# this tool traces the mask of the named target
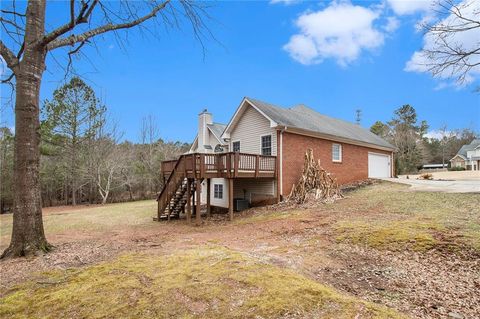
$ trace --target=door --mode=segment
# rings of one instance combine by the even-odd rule
[[[391,163],[390,156],[376,153],[368,153],[368,178],[380,178],[391,177]]]

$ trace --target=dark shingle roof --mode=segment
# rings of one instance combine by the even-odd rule
[[[357,124],[334,118],[321,114],[310,108],[302,104],[289,108],[284,108],[255,99],[246,97],[246,99],[252,103],[267,116],[281,126],[285,126],[309,131],[343,138],[355,141],[362,142],[379,146],[394,149],[394,146],[375,134]]]
[[[469,144],[463,145],[457,153],[457,155],[460,155],[466,159],[467,157],[467,151],[469,151],[473,150],[480,145],[480,139],[475,139]]]
[[[207,124],[207,127],[210,128],[213,133],[218,139],[222,140],[221,137],[226,127],[226,124],[216,123],[212,123],[214,124]]]

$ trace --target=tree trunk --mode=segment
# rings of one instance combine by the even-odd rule
[[[16,256],[21,256],[33,254],[39,251],[48,251],[50,247],[46,240],[43,227],[39,173],[40,154],[39,149],[40,135],[39,112],[39,97],[42,74],[45,68],[46,51],[30,45],[44,34],[45,10],[45,1],[29,1],[26,14],[25,51],[23,59],[20,63],[16,76],[15,127],[14,176],[13,191],[14,195],[13,218],[13,230],[10,245],[3,253],[1,257]]]

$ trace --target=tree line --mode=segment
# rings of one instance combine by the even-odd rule
[[[118,130],[116,124],[108,116],[107,108],[96,96],[94,90],[78,77],[73,77],[70,81],[54,91],[52,98],[44,102],[41,110],[40,175],[42,205],[47,206],[103,203],[136,200],[153,198],[162,186],[161,161],[175,158],[189,149],[190,144],[179,142],[166,142],[159,137],[158,122],[154,116],[146,116],[140,124],[139,142],[121,141],[122,134]],[[13,183],[14,134],[9,128],[3,127],[0,131],[0,157],[1,163],[0,178],[2,182],[0,186],[0,207],[2,212],[8,211],[13,203],[12,181]]]
[[[425,164],[449,164],[449,160],[454,157],[462,145],[468,144],[476,137],[476,133],[472,130],[467,128],[460,130],[449,130],[446,125],[442,126],[437,132],[436,136],[428,136],[427,133],[429,126],[425,120],[419,121],[414,107],[408,104],[400,107],[394,111],[394,115],[390,121],[386,122],[377,121],[370,127],[370,131],[382,137],[396,147],[395,160],[395,171],[396,175],[416,173]]]

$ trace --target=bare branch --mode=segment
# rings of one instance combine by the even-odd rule
[[[8,19],[7,19],[0,17],[0,22],[11,25],[12,26],[16,29],[18,29],[22,31],[25,31],[25,29],[17,24],[17,23]]]
[[[162,3],[154,7],[151,12],[141,17],[129,22],[116,24],[109,23],[100,27],[90,30],[78,35],[72,35],[66,38],[61,39],[57,39],[48,44],[47,49],[52,50],[61,47],[71,45],[88,40],[88,39],[107,32],[112,31],[123,29],[127,29],[138,25],[156,16],[156,15],[160,10],[164,9],[171,0],[167,0]]]
[[[12,51],[7,47],[6,47],[4,43],[0,39],[0,55],[2,56],[6,63],[9,69],[10,68],[11,69],[13,73],[15,73],[17,69],[19,61]]]
[[[451,0],[442,0],[437,4],[440,9],[437,14],[446,18],[431,24],[424,24],[423,27],[426,32],[425,36],[428,41],[422,50],[422,54],[427,61],[423,64],[430,73],[434,76],[442,78],[448,77],[455,78],[458,84],[464,84],[471,79],[469,73],[480,65],[480,43],[465,43],[462,39],[464,33],[471,34],[480,28],[480,19],[478,9],[471,7],[475,2],[466,2],[458,4]]]
[[[72,56],[78,53],[80,50],[85,44],[89,40],[82,42],[74,49],[68,52],[68,61],[69,59],[66,69],[66,74],[68,74],[71,68],[72,64]]]
[[[70,26],[72,29],[75,25],[75,0],[70,0],[70,15],[71,17]]]
[[[59,37],[64,34],[74,29],[76,25],[88,22],[89,18],[95,7],[98,4],[99,0],[94,0],[92,4],[89,6],[88,2],[83,2],[82,6],[76,18],[75,19],[74,4],[74,0],[71,0],[70,5],[70,10],[71,20],[67,23],[54,30],[46,35],[38,41],[37,45],[46,45]]]
[[[6,9],[1,9],[0,12],[6,14],[11,14],[21,17],[26,17],[26,14],[22,14],[15,11],[5,10]]]
[[[12,73],[5,79],[1,80],[1,83],[4,84],[11,83],[11,81],[15,75],[16,74]]]

